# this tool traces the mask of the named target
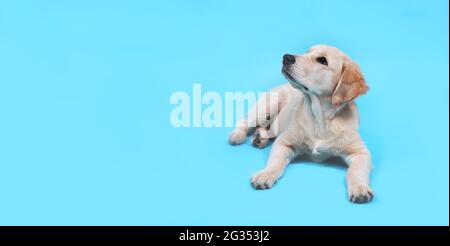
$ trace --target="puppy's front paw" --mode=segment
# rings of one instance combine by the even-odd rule
[[[368,185],[360,184],[355,184],[353,185],[349,185],[348,190],[349,199],[351,202],[360,204],[362,203],[366,203],[370,202],[373,198],[374,197],[373,193],[371,189]]]
[[[253,175],[251,179],[251,184],[254,188],[259,190],[262,189],[270,189],[275,184],[278,179],[279,176],[277,172],[265,170],[262,170]]]
[[[233,130],[233,132],[229,135],[228,142],[232,145],[239,145],[245,142],[247,137],[247,135],[246,131],[242,129],[237,128]]]

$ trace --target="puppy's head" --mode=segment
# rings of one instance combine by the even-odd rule
[[[282,72],[289,81],[292,86],[306,93],[314,94],[318,96],[329,96],[333,105],[338,106],[352,101],[357,97],[365,93],[368,89],[363,76],[357,64],[341,51],[334,47],[323,45],[315,45],[307,53],[300,55],[292,55],[286,54],[283,58],[283,63]]]

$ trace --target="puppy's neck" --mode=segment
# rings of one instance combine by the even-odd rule
[[[329,123],[336,115],[345,105],[338,106],[334,106],[331,102],[331,97],[322,96],[318,96],[314,94],[304,92],[305,102],[304,104],[306,112],[310,114],[313,120],[314,118],[315,127],[315,131],[318,137],[325,137],[328,129]]]

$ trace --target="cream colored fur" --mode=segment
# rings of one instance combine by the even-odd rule
[[[331,46],[319,45],[313,47],[305,54],[295,56],[295,64],[283,64],[283,73],[289,82],[273,89],[263,97],[259,101],[238,124],[236,128],[229,136],[229,142],[234,145],[243,143],[254,128],[253,144],[262,149],[269,143],[269,139],[275,139],[265,168],[252,176],[250,184],[257,189],[270,189],[282,175],[286,166],[296,157],[302,155],[310,158],[315,161],[322,161],[334,156],[341,157],[348,165],[347,180],[348,196],[351,201],[357,203],[369,202],[373,197],[373,193],[369,185],[369,176],[371,168],[371,156],[358,131],[358,114],[354,99],[366,92],[367,88],[363,76],[356,63],[341,51]],[[319,63],[324,59],[328,61],[326,65]]]

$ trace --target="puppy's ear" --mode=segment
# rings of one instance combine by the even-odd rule
[[[347,103],[353,100],[357,97],[365,93],[368,89],[367,85],[366,85],[364,77],[361,72],[357,64],[351,61],[346,61],[342,67],[341,76],[336,87],[335,88],[331,99],[333,106],[339,106],[343,104]]]

